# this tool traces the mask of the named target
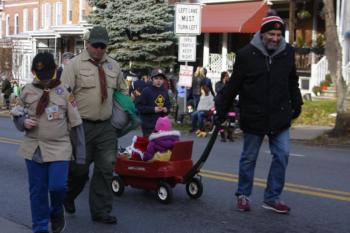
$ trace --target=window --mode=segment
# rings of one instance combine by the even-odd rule
[[[56,15],[55,21],[55,25],[62,25],[62,2],[56,2],[55,7],[55,17]]]
[[[45,4],[42,4],[41,7],[41,28],[44,28],[45,24],[44,21],[45,23]]]
[[[5,34],[7,36],[11,35],[10,34],[10,16],[8,15],[6,15],[5,26],[5,31],[6,29]]]
[[[87,3],[86,5],[86,0],[79,0],[79,21],[81,22],[85,22],[87,17],[86,16],[86,8],[85,10]]]
[[[72,23],[72,0],[67,0],[67,23]]]
[[[49,3],[45,3],[44,6],[44,28],[47,29],[51,26],[51,4]]]
[[[19,32],[19,15],[17,14],[15,14],[14,19],[14,34],[18,34]]]
[[[38,8],[34,8],[33,11],[33,20],[32,18],[33,26],[33,31],[37,31],[38,29],[39,23],[38,25],[39,21],[38,23],[39,19],[38,12]]]
[[[28,30],[28,9],[24,9],[23,12],[23,32],[27,32]]]

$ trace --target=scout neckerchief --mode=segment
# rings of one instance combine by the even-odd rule
[[[33,86],[43,90],[43,92],[42,96],[41,96],[37,106],[36,111],[37,116],[41,116],[47,106],[48,106],[50,99],[49,95],[50,89],[54,88],[59,85],[60,85],[61,81],[58,79],[56,79],[56,75],[55,74],[48,84],[45,84],[42,82],[36,77],[39,81],[38,83],[33,83]]]
[[[106,77],[104,70],[101,64],[91,59],[89,59],[89,63],[90,62],[98,68],[99,78],[100,83],[101,97],[101,103],[102,103],[106,100],[108,96],[107,92]]]

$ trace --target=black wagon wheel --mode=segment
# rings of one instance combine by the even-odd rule
[[[111,183],[113,193],[117,196],[121,196],[123,194],[125,187],[125,186],[124,182],[120,176],[114,176],[112,181],[112,185]]]
[[[171,186],[168,183],[161,181],[157,190],[157,197],[160,202],[164,204],[169,204],[172,200],[173,193],[172,190]]]
[[[203,185],[200,179],[196,178],[192,178],[186,185],[186,191],[189,196],[194,199],[198,199],[202,195],[203,191]]]

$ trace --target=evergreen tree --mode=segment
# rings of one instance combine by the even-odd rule
[[[90,22],[95,25],[102,25],[106,27],[110,36],[109,55],[117,60],[121,64],[124,69],[135,69],[161,67],[166,68],[175,64],[176,58],[174,55],[174,46],[175,36],[173,32],[173,15],[167,4],[161,0],[112,0],[107,2],[106,0],[96,0],[91,2],[94,8],[90,18]]]

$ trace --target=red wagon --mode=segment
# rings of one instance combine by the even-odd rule
[[[163,203],[169,203],[172,199],[172,189],[176,184],[181,183],[186,184],[186,191],[189,196],[193,198],[198,198],[202,195],[203,187],[200,177],[193,177],[188,180],[184,179],[185,175],[193,168],[192,153],[193,141],[180,141],[175,144],[173,148],[171,157],[169,161],[140,161],[130,160],[126,157],[122,156],[118,156],[114,172],[117,174],[114,178],[112,185],[112,189],[115,195],[119,196],[123,194],[125,186],[129,186],[146,190],[157,190],[157,198]]]
[[[203,187],[201,178],[198,174],[208,157],[218,135],[218,129],[216,126],[207,145],[198,161],[194,165],[192,159],[192,153],[193,141],[181,141],[176,143],[173,148],[171,157],[169,161],[140,161],[130,160],[125,156],[118,156],[114,170],[115,174],[112,184],[112,189],[115,195],[120,196],[122,195],[126,186],[147,190],[157,190],[157,196],[160,202],[166,204],[171,202],[172,198],[172,188],[176,186],[177,183],[185,184],[187,194],[192,198],[197,199],[203,194]]]

